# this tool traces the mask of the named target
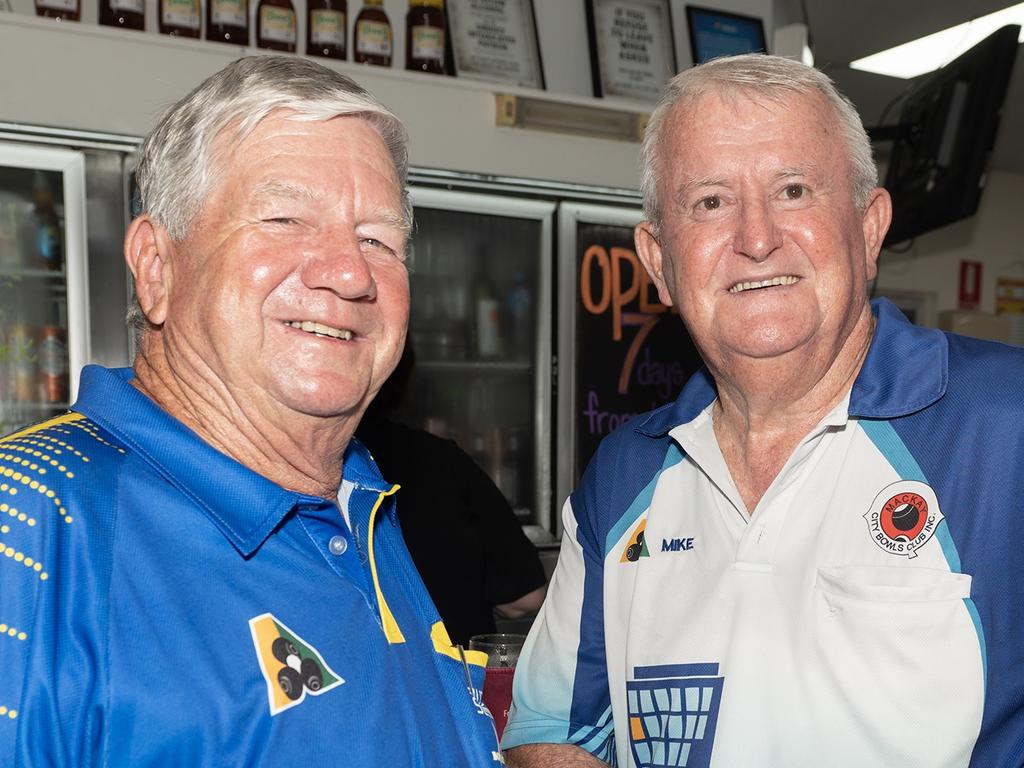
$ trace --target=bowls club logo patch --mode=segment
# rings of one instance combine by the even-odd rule
[[[932,489],[925,484],[915,481],[899,481],[888,486],[877,495],[868,512],[864,516],[873,540],[880,548],[891,554],[911,558],[917,557],[917,551],[933,537],[943,517]]]

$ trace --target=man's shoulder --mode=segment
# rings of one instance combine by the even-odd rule
[[[68,412],[27,427],[0,439],[0,511],[20,522],[30,521],[38,537],[62,523],[69,524],[76,519],[83,504],[87,505],[90,498],[104,500],[105,506],[112,497],[111,489],[118,481],[120,471],[130,453],[113,435],[79,412]]]
[[[1024,348],[1000,342],[974,338],[952,333],[945,333],[948,343],[950,380],[965,385],[983,386],[985,382],[1012,382],[1019,387],[1024,369]]]
[[[45,474],[62,465],[76,464],[83,470],[88,470],[90,464],[123,458],[127,453],[126,447],[115,435],[85,415],[74,410],[48,418],[0,438],[0,443],[8,463],[19,457],[15,464],[22,464],[34,458]]]
[[[613,461],[624,469],[653,462],[659,466],[667,448],[673,442],[668,433],[670,428],[681,422],[678,416],[680,405],[678,400],[638,414],[625,421],[601,441],[595,454],[595,462]]]
[[[599,528],[614,524],[644,492],[667,465],[681,460],[683,454],[666,428],[677,405],[672,403],[636,416],[620,426],[601,441],[571,498],[575,510],[595,519],[591,521]]]
[[[944,409],[952,409],[963,414],[979,415],[987,413],[998,419],[1011,416],[1017,420],[1022,411],[1021,395],[1024,378],[1024,348],[1003,343],[947,333],[948,351],[947,379],[943,398],[937,403]]]
[[[0,576],[0,616],[19,642],[2,645],[0,658],[8,677],[0,688],[0,700],[21,719],[33,718],[34,711],[47,709],[32,693],[51,684],[55,668],[60,675],[70,659],[76,674],[86,674],[81,660],[55,635],[49,617],[73,617],[78,638],[88,645],[99,641],[95,622],[102,623],[106,604],[104,574],[109,574],[117,500],[115,487],[128,451],[113,436],[80,413],[71,412],[42,421],[0,439],[0,550],[5,556],[4,571]],[[72,711],[78,702],[68,704]]]

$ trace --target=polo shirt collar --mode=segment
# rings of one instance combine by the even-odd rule
[[[948,342],[943,331],[913,326],[889,300],[882,298],[870,302],[877,324],[867,355],[851,391],[848,412],[849,417],[886,419],[907,415],[931,405],[944,395],[948,379]],[[706,367],[702,368],[690,378],[675,401],[659,408],[640,420],[634,428],[636,432],[654,438],[664,437],[672,428],[695,420],[717,398],[717,390],[713,379]]]
[[[948,341],[945,333],[940,330],[915,326],[886,298],[872,301],[872,309],[877,319],[876,330],[865,361],[852,389],[849,413],[851,417],[886,419],[909,415],[938,401],[945,393],[948,382]]]
[[[158,473],[193,501],[242,555],[247,557],[255,552],[288,513],[298,506],[321,506],[328,503],[324,499],[287,490],[217,450],[130,384],[133,374],[130,368],[110,369],[90,364],[82,370],[79,397],[71,409],[85,415],[115,436]],[[358,487],[381,492],[391,487],[383,480],[365,447],[352,439],[344,456],[344,476]]]

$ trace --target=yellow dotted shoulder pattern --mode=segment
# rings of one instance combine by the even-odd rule
[[[33,512],[26,513],[23,509],[51,510],[63,524],[72,525],[75,519],[65,507],[54,486],[63,479],[73,480],[79,470],[89,463],[92,445],[124,454],[124,449],[104,439],[96,425],[81,414],[70,412],[26,428],[0,440],[0,561],[6,558],[25,567],[42,581],[49,579],[45,566],[29,553],[20,550],[13,539],[7,538],[17,526],[35,527],[38,522]],[[38,495],[45,500],[43,504],[23,504],[24,493]],[[0,630],[1,639],[5,630]]]

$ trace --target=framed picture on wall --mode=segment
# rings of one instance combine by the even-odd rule
[[[726,56],[759,52],[764,53],[767,49],[763,22],[761,18],[726,12],[716,9],[687,5],[686,10],[687,21],[693,64],[697,65],[712,59]]]
[[[618,97],[647,102],[657,102],[666,84],[676,71],[671,14],[669,0],[586,0],[586,5],[594,94],[599,97]]]
[[[446,4],[455,73],[459,77],[540,89],[544,88],[543,72],[532,0],[447,0]]]

